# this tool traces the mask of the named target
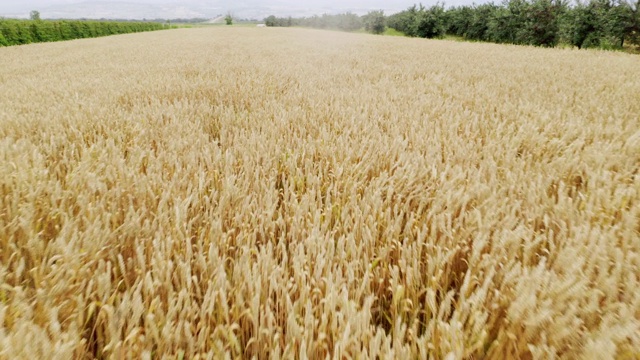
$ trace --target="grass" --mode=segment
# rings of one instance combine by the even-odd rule
[[[385,27],[385,31],[380,35],[393,36],[403,37],[406,35],[405,34],[395,29],[387,27]],[[352,33],[365,34],[371,34],[363,28],[362,28]]]
[[[405,36],[405,34],[404,33],[392,28],[387,27],[384,32],[383,35],[394,36]]]
[[[258,29],[242,27],[209,27],[146,33],[0,49],[3,66],[0,82],[0,295],[0,358],[327,358],[515,358],[638,358],[640,346],[640,102],[640,58],[624,53],[547,49],[489,44],[382,37],[302,29]]]
[[[470,40],[466,40],[464,37],[455,35],[448,34],[444,36],[443,39],[447,40],[461,42],[468,41]]]

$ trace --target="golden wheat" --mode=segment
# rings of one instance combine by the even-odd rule
[[[548,49],[398,38],[296,29],[211,28],[187,29],[0,49],[0,359],[141,358],[416,358],[455,359],[640,358],[640,57],[618,53]]]

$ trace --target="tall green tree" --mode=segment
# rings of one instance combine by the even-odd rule
[[[8,46],[9,45],[15,45],[20,44],[19,40],[19,36],[17,26],[17,22],[10,20],[4,20],[0,22],[0,32],[3,36]]]
[[[632,20],[628,35],[630,43],[640,46],[640,0],[636,0],[636,2],[630,4],[633,13]]]
[[[350,12],[346,12],[348,13],[335,15],[337,28],[344,31],[355,31],[361,29],[363,25],[361,18],[357,15]]]
[[[573,8],[568,10],[563,23],[563,34],[569,43],[579,48],[598,47],[605,48],[620,47],[624,46],[625,39],[633,37],[635,26],[635,9],[629,3],[611,0],[591,0],[587,3],[577,3]]]
[[[463,6],[459,7],[455,7],[451,8],[446,11],[446,32],[449,34],[464,37],[469,29],[471,25],[473,18],[474,9],[469,6]]]
[[[264,19],[264,21],[266,26],[268,27],[272,27],[276,26],[276,24],[277,18],[273,15],[271,15]]]
[[[527,14],[530,10],[530,3],[525,0],[505,0],[502,6],[496,7],[488,19],[487,30],[487,36],[490,42],[503,43],[522,44],[526,43],[525,25]]]
[[[445,19],[445,11],[444,6],[440,4],[436,4],[428,9],[426,9],[421,5],[416,17],[415,28],[415,33],[417,37],[428,38],[442,38],[445,34],[446,30]]]
[[[11,45],[9,43],[4,36],[2,32],[0,32],[0,46],[7,46]]]
[[[606,32],[608,33],[614,43],[621,48],[624,47],[625,39],[631,35],[637,26],[636,17],[636,9],[634,9],[633,5],[623,0],[619,0],[614,2],[609,10],[605,27]]]
[[[566,4],[558,0],[533,0],[530,4],[528,13],[526,14],[524,26],[524,37],[523,42],[530,45],[550,47],[556,46],[560,38],[560,20],[566,9]]]
[[[381,10],[377,11],[372,11],[364,16],[363,21],[365,26],[365,30],[371,33],[376,34],[382,34],[385,30],[386,26],[384,12]]]
[[[387,24],[389,27],[401,32],[408,36],[413,37],[417,36],[415,23],[417,22],[418,10],[417,6],[413,4],[413,6],[401,12],[392,15],[387,18]]]
[[[492,32],[490,30],[490,24],[496,13],[500,8],[496,5],[492,3],[488,3],[474,7],[473,17],[465,34],[465,38],[472,40],[485,41],[491,41]]]
[[[421,4],[418,6],[414,5],[406,10],[391,16],[387,19],[387,25],[411,37],[434,38],[439,38],[445,35],[447,28],[447,15],[443,5],[439,3],[427,9]]]

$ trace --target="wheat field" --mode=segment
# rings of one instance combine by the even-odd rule
[[[219,358],[308,359],[640,359],[640,57],[621,53],[551,49],[389,37],[298,29],[214,28],[174,30],[0,49],[0,359],[215,359]]]

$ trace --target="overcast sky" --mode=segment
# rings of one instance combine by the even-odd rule
[[[331,13],[337,13],[349,11],[360,13],[376,9],[383,9],[388,14],[405,9],[419,1],[410,0],[261,0],[148,0],[0,0],[0,16],[27,16],[30,10],[39,10],[44,18],[51,17],[94,17],[151,18],[160,17],[167,18],[190,17],[213,17],[218,14],[231,11],[243,17],[258,17],[272,14],[282,16],[306,16],[314,14]],[[471,4],[474,0],[449,0],[444,2],[446,6]],[[421,1],[426,7],[435,4],[436,0]],[[478,4],[486,1],[476,0]]]

